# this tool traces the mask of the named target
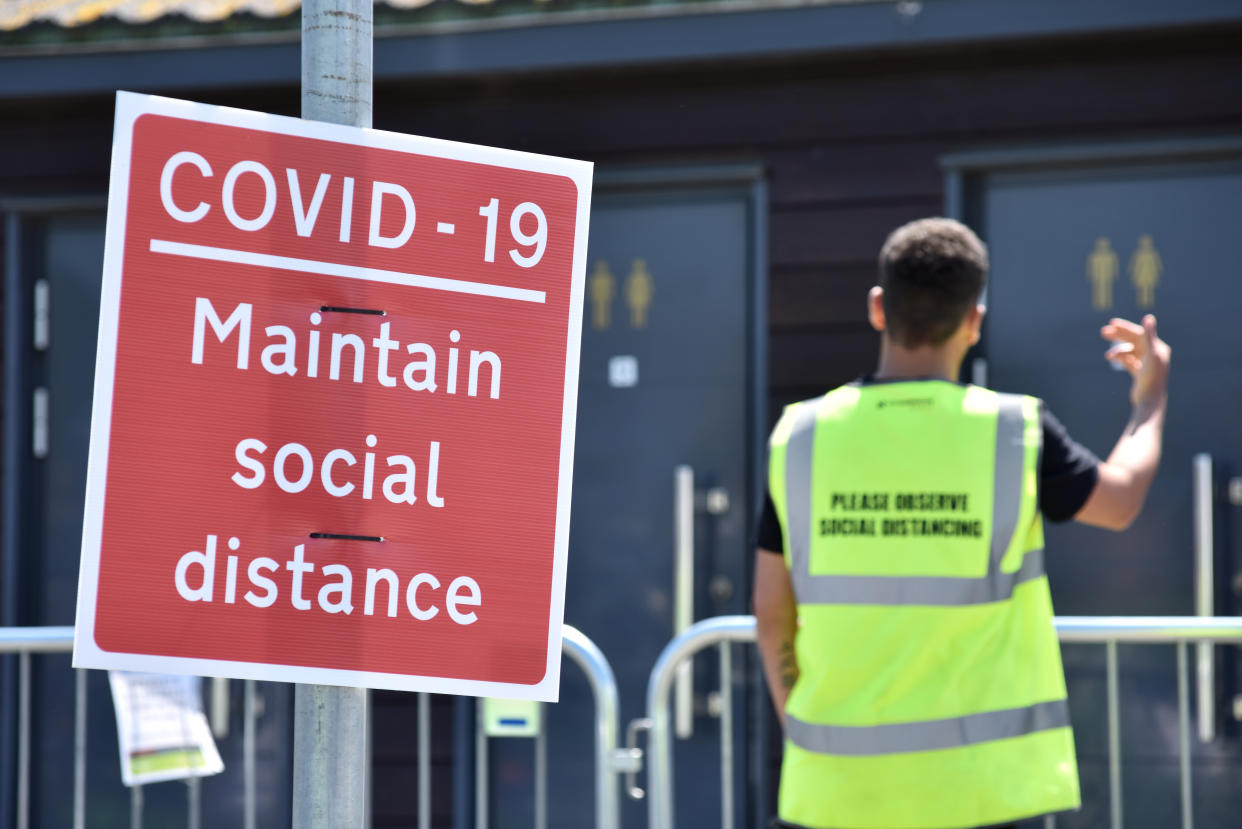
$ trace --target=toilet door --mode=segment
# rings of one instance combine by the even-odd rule
[[[1224,616],[1238,613],[1242,548],[1229,482],[1242,474],[1242,324],[1242,290],[1237,243],[1242,215],[1242,141],[1210,140],[1148,147],[1096,147],[951,159],[964,216],[989,243],[991,266],[983,346],[988,384],[995,389],[1041,396],[1076,439],[1105,459],[1129,418],[1129,376],[1106,365],[1098,328],[1113,315],[1135,320],[1153,312],[1174,353],[1163,459],[1142,515],[1126,533],[1112,533],[1076,524],[1046,526],[1047,565],[1055,609],[1061,615],[1190,615],[1205,609]],[[1126,827],[1180,826],[1176,657],[1172,646],[1119,647],[1123,805]],[[1208,647],[1202,673],[1192,648],[1190,675],[1192,702],[1193,731],[1194,803],[1197,825],[1233,825],[1242,809],[1242,747],[1233,699],[1241,690],[1235,648]],[[1063,647],[1084,793],[1084,811],[1057,824],[1063,827],[1107,825],[1108,781],[1103,645]],[[1202,691],[1195,689],[1199,675],[1208,679]]]

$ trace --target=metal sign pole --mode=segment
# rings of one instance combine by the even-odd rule
[[[367,696],[366,689],[298,684],[295,695],[292,825],[303,829],[361,829],[365,826],[367,761],[366,742]],[[302,118],[370,128],[372,121],[372,90],[373,12],[371,0],[304,0],[302,10]]]
[[[370,0],[304,0],[302,10],[302,87],[301,102],[303,118],[369,128],[372,123],[372,85],[373,9]]]

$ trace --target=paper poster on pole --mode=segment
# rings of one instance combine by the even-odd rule
[[[200,678],[181,675],[161,675],[111,671],[109,676],[117,722],[122,780],[128,786],[218,774],[224,767],[202,708]]]
[[[74,662],[87,667],[552,700],[558,692],[591,170],[589,163],[123,93],[117,102]]]

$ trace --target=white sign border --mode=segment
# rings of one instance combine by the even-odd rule
[[[593,166],[590,162],[301,119],[128,92],[117,91],[95,377],[73,657],[73,667],[184,674],[534,700],[557,702],[559,689],[581,334]],[[262,663],[124,653],[100,649],[94,638],[115,371],[133,128],[139,116],[157,114],[214,124],[337,142],[356,146],[413,153],[566,177],[574,182],[578,191],[568,324],[552,578],[548,625],[546,671],[539,683],[523,684]]]

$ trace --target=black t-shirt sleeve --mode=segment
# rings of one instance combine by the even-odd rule
[[[1090,450],[1073,440],[1058,420],[1041,401],[1040,412],[1043,441],[1040,469],[1039,507],[1046,520],[1055,523],[1068,521],[1076,515],[1090,496],[1098,480],[1099,459]]]
[[[770,493],[765,493],[764,504],[760,516],[758,528],[756,546],[761,549],[771,552],[783,553],[783,532]]]

